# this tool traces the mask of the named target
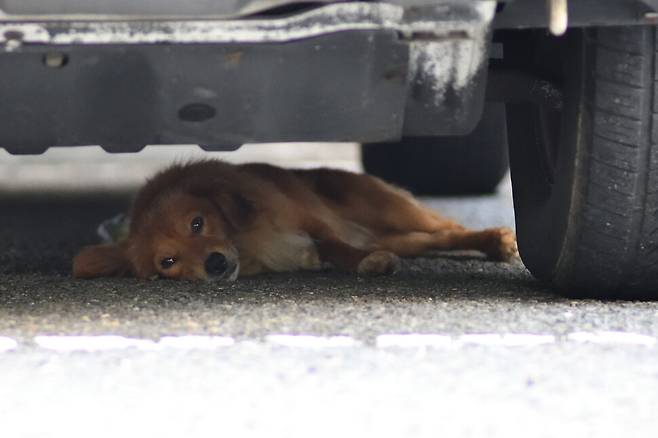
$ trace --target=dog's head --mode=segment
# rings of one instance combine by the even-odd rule
[[[170,180],[166,172],[157,176],[144,187],[136,199],[131,216],[131,226],[128,238],[117,244],[98,245],[86,247],[73,259],[73,275],[80,278],[133,275],[140,278],[162,277],[176,279],[222,279],[231,281],[237,278],[239,270],[238,252],[232,238],[246,223],[253,212],[253,205],[237,191],[232,190],[216,178],[197,173],[194,178]]]

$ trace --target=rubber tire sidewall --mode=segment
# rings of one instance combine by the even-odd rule
[[[516,104],[507,106],[511,173],[516,222],[516,228],[521,257],[528,268],[537,278],[554,282],[557,265],[565,260],[564,243],[570,224],[570,219],[577,215],[575,204],[580,187],[577,176],[579,172],[577,166],[582,167],[583,150],[585,146],[579,126],[588,117],[583,108],[585,60],[583,30],[574,30],[567,35],[566,49],[567,63],[572,66],[564,91],[565,103],[560,125],[559,148],[554,166],[553,182],[542,159],[537,130],[537,108],[529,104]]]
[[[643,188],[650,175],[650,163],[645,162],[651,149],[650,136],[653,99],[651,72],[655,69],[655,29],[639,28],[573,29],[567,36],[563,62],[566,67],[564,89],[565,103],[560,127],[561,135],[552,185],[547,183],[537,151],[528,139],[531,135],[522,138],[524,129],[519,128],[523,113],[508,106],[508,130],[510,141],[510,157],[518,241],[521,257],[528,268],[536,277],[549,281],[563,294],[572,297],[617,299],[656,298],[655,282],[651,279],[638,281],[637,274],[644,261],[641,251],[649,251],[651,243],[647,235],[642,235],[642,219],[650,207]],[[618,116],[598,107],[600,102],[611,104],[610,93],[599,87],[599,75],[611,71],[623,71],[631,65],[624,56],[626,46],[630,57],[641,60],[632,78],[640,78],[648,98],[638,102],[638,119],[632,119],[621,110]],[[620,133],[618,140],[604,140],[619,145],[635,136],[641,144],[616,147],[620,150],[643,150],[620,156],[619,160],[632,159],[641,161],[634,174],[624,176],[624,161],[620,161],[614,177],[604,177],[601,156],[603,145],[601,138],[602,121],[609,113],[618,119],[631,120],[631,125],[613,124],[609,129],[642,129],[637,133]],[[601,47],[615,54],[611,64],[600,64],[608,59],[601,57]],[[607,40],[614,39],[617,34],[620,44],[612,51],[605,46]],[[635,86],[626,81],[617,87],[631,89]],[[617,183],[625,188],[615,193]],[[630,105],[622,99],[619,104]],[[617,164],[613,161],[608,161],[612,167]]]
[[[455,195],[492,193],[509,170],[507,137],[504,104],[487,104],[480,122],[470,135],[459,137],[410,137],[396,143],[386,143],[364,144],[362,148],[362,159],[364,170],[368,173],[405,188],[418,195]]]

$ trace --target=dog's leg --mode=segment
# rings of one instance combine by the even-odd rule
[[[508,228],[492,228],[480,231],[473,231],[462,229],[438,231],[432,233],[416,232],[378,236],[375,242],[378,247],[404,257],[420,256],[432,250],[479,250],[493,260],[502,261],[510,261],[517,253],[517,247],[514,232]]]
[[[331,239],[322,239],[317,242],[316,245],[321,260],[327,261],[335,266],[344,270],[364,275],[392,274],[398,271],[400,266],[399,258],[393,252],[380,250],[371,252],[362,250],[354,247],[339,240]]]
[[[398,256],[389,251],[380,250],[374,251],[358,248],[347,243],[326,223],[315,218],[311,218],[306,221],[306,230],[314,240],[321,261],[330,263],[340,269],[364,275],[391,274],[399,270],[400,262]]]
[[[513,231],[507,228],[495,228],[479,231],[469,230],[455,221],[441,216],[418,201],[409,193],[368,175],[345,174],[338,172],[332,174],[332,178],[340,178],[342,184],[338,187],[347,193],[341,197],[335,196],[334,204],[342,216],[368,228],[375,236],[374,242],[377,247],[401,256],[418,256],[432,250],[479,250],[493,260],[508,261],[517,254],[516,239]],[[324,187],[331,186],[328,179]]]

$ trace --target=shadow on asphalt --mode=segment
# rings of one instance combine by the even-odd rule
[[[335,300],[352,300],[354,296],[387,300],[422,299],[435,297],[443,299],[458,298],[482,299],[495,297],[514,300],[553,300],[555,296],[548,288],[532,278],[522,265],[489,262],[469,255],[404,260],[402,272],[391,277],[361,278],[338,272],[275,274],[242,279],[233,284],[175,282],[163,280],[147,282],[131,279],[74,280],[70,278],[71,258],[81,246],[97,242],[96,227],[99,222],[129,208],[130,195],[126,193],[60,193],[56,194],[18,193],[0,195],[0,272],[6,276],[0,306],[11,300],[14,311],[21,309],[25,300],[25,310],[35,311],[43,302],[52,305],[58,301],[80,305],[89,299],[89,290],[100,289],[104,291],[93,298],[99,302],[129,303],[140,297],[166,296],[167,301],[180,304],[194,300],[211,303],[235,303],[246,300],[265,303],[281,299],[310,300],[331,297]]]

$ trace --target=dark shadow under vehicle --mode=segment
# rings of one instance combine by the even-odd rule
[[[654,123],[657,105],[655,96],[658,0],[515,0],[511,1],[401,0],[350,2],[323,0],[154,1],[0,0],[0,145],[15,154],[38,154],[53,146],[101,145],[108,152],[135,152],[150,144],[198,144],[208,150],[232,150],[247,142],[350,141],[363,143],[365,169],[420,193],[448,194],[492,191],[506,170],[509,150],[520,253],[530,271],[570,296],[658,298],[658,153]]]

